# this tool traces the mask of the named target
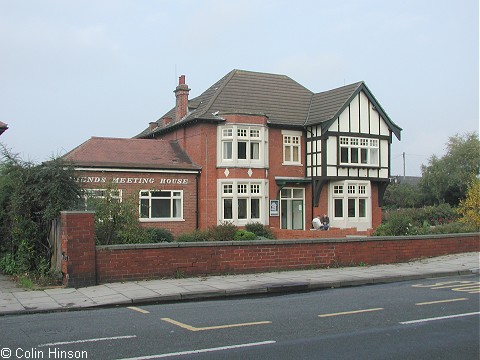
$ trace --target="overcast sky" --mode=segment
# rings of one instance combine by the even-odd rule
[[[316,93],[363,80],[393,121],[403,129],[401,142],[394,138],[392,146],[392,175],[403,175],[402,152],[406,154],[406,175],[420,175],[420,168],[432,155],[443,156],[449,136],[479,130],[479,0],[294,0],[178,0],[174,1],[132,0],[57,1],[53,0],[0,0],[0,120],[10,127],[0,138],[1,142],[25,159],[40,162],[65,153],[93,136],[133,137],[175,105],[174,91],[180,75],[185,74],[192,99],[233,69],[285,74]]]

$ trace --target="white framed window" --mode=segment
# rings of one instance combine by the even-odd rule
[[[282,131],[283,141],[283,165],[301,165],[301,132],[295,131]]]
[[[249,222],[260,222],[265,224],[265,212],[267,211],[266,202],[268,188],[266,180],[230,179],[232,180],[218,180],[219,188],[219,197],[218,218],[219,222],[226,221],[231,221],[235,224],[240,225],[244,225]]]
[[[266,127],[257,125],[228,125],[219,126],[218,136],[219,135],[218,143],[219,155],[217,161],[219,165],[234,166],[267,166],[268,162],[267,155],[267,131]]]
[[[141,221],[158,220],[164,221],[179,220],[183,219],[183,190],[142,190],[140,193],[140,208],[139,212]]]
[[[339,140],[340,154],[339,161],[341,165],[368,166],[379,166],[379,139],[372,139],[341,136]]]
[[[344,181],[344,182],[332,184],[332,192],[331,199],[333,218],[337,220],[360,221],[367,220],[369,217],[369,213],[368,208],[370,200],[370,183],[366,182]],[[343,190],[343,187],[347,189],[346,194]]]

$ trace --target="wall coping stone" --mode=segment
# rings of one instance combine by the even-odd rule
[[[77,210],[74,210],[70,211],[60,211],[60,214],[93,214],[96,212],[94,211],[87,211]]]
[[[480,237],[480,232],[475,233],[440,234],[408,236],[382,236],[334,238],[310,239],[273,240],[267,240],[231,241],[217,241],[195,242],[180,242],[164,243],[142,244],[128,244],[106,245],[97,245],[96,250],[121,250],[144,249],[171,248],[183,248],[206,247],[246,246],[269,245],[286,245],[303,244],[326,243],[338,243],[357,242],[380,241],[419,240],[426,240],[465,237]]]

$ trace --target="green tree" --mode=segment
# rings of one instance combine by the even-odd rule
[[[95,235],[96,243],[100,245],[106,245],[126,243],[141,243],[143,238],[146,234],[140,226],[137,214],[138,202],[134,197],[124,197],[121,202],[118,193],[118,189],[112,184],[108,184],[102,196],[95,195],[87,196],[87,209],[95,211]]]
[[[465,199],[461,200],[457,211],[463,217],[459,220],[462,222],[469,225],[473,225],[477,230],[480,230],[480,179],[474,177],[471,182],[468,190]]]
[[[384,200],[384,206],[390,208],[404,208],[419,207],[423,206],[424,197],[420,188],[418,185],[416,185],[405,183],[398,184],[392,184],[388,186],[385,192],[383,202]]]
[[[10,260],[12,272],[20,273],[34,271],[47,271],[49,267],[51,251],[48,238],[52,220],[58,216],[60,211],[77,208],[82,192],[74,177],[73,169],[58,158],[41,164],[25,161],[2,146],[1,150],[2,160],[0,164],[0,252],[7,253]]]
[[[427,203],[434,204],[445,202],[455,206],[465,197],[470,179],[472,175],[478,176],[480,173],[480,143],[477,132],[472,132],[461,135],[457,135],[450,137],[446,146],[447,150],[446,154],[440,158],[434,155],[429,160],[429,165],[422,165],[422,178],[420,185],[427,199]]]

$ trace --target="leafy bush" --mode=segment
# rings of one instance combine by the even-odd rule
[[[140,225],[137,214],[138,201],[134,196],[126,197],[120,201],[116,195],[118,191],[113,184],[108,184],[103,197],[98,197],[92,196],[87,199],[88,208],[95,211],[94,223],[95,231],[95,238],[97,245],[124,244],[145,243],[148,236]]]
[[[233,240],[236,232],[237,232],[238,228],[233,223],[229,222],[224,222],[219,225],[215,226],[211,226],[208,231],[209,231],[209,237],[214,241],[229,241]]]
[[[468,189],[466,196],[466,198],[461,200],[457,212],[463,217],[459,220],[463,223],[468,224],[477,230],[480,230],[480,179],[474,176],[473,176]]]
[[[15,259],[13,255],[9,253],[8,253],[3,255],[3,256],[0,260],[0,270],[2,270],[5,274],[10,275],[14,275],[16,272],[17,267]]]
[[[274,235],[272,230],[268,227],[259,222],[255,222],[253,223],[248,223],[245,225],[245,229],[250,232],[254,233],[257,237],[263,237],[269,239],[275,239],[275,235]]]
[[[389,217],[388,221],[377,228],[374,233],[375,236],[394,236],[411,235],[418,234],[418,230],[413,226],[413,222],[412,218],[402,213],[398,212],[392,212]]]
[[[233,241],[234,240],[255,240],[257,236],[252,232],[251,232],[244,230],[238,230],[234,235]]]
[[[446,234],[461,233],[465,233],[476,232],[477,231],[475,227],[473,225],[460,222],[455,222],[451,223],[435,226],[430,227],[428,233],[433,234]]]
[[[186,233],[178,235],[176,239],[177,242],[201,242],[208,241],[209,239],[209,233],[208,231],[200,230],[195,230],[194,232]]]
[[[147,243],[174,242],[174,238],[173,234],[169,231],[165,229],[161,228],[145,228],[144,231],[144,242]]]
[[[30,273],[38,273],[48,271],[50,263],[51,249],[48,239],[52,220],[56,218],[61,210],[71,210],[76,208],[82,192],[78,184],[74,179],[74,170],[58,158],[39,165],[25,161],[2,146],[0,150],[1,161],[0,166],[0,251],[9,254],[8,271],[15,274]]]

